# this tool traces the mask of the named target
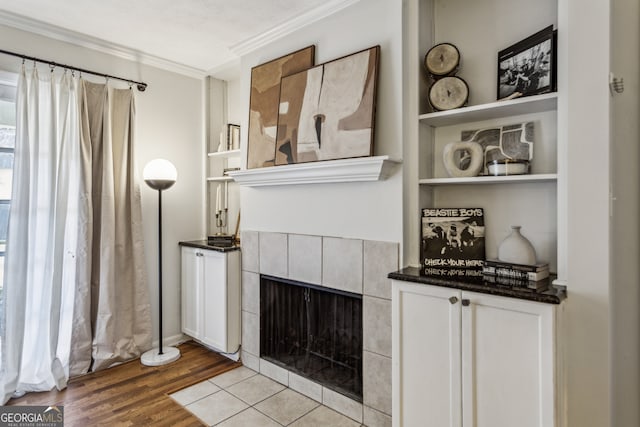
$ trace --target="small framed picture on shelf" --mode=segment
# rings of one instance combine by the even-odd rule
[[[557,31],[553,30],[553,25],[542,30],[511,46],[498,52],[497,77],[497,99],[501,100],[556,91],[556,39]]]
[[[227,124],[227,150],[235,150],[240,148],[240,126],[235,124]]]

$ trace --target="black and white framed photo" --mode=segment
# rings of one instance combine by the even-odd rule
[[[228,124],[227,131],[227,150],[236,150],[240,148],[240,126],[235,124]]]
[[[498,52],[497,95],[497,100],[515,98],[521,96],[527,96],[556,91],[556,33],[552,25],[511,46]]]

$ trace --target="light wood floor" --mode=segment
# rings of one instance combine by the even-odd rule
[[[193,342],[188,342],[179,346],[181,356],[179,360],[168,365],[157,367],[145,367],[137,360],[71,380],[66,389],[60,392],[56,390],[50,392],[30,393],[18,399],[11,399],[6,405],[40,405],[55,406],[64,405],[64,416],[65,426],[73,426],[84,427],[101,425],[106,426],[203,426],[201,422],[189,412],[171,399],[168,395],[174,392],[237,367],[240,363],[232,361]]]

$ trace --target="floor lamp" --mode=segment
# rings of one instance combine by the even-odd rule
[[[163,320],[162,311],[162,191],[171,187],[176,181],[177,177],[177,173],[176,169],[172,163],[163,159],[156,159],[149,162],[145,167],[143,171],[143,178],[147,185],[158,192],[158,286],[159,304],[158,308],[159,314],[159,330],[158,347],[144,353],[141,358],[141,364],[148,366],[158,366],[170,363],[180,358],[180,351],[174,347],[167,347],[163,348],[163,337],[162,324]]]

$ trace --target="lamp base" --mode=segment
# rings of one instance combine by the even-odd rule
[[[163,365],[168,364],[177,360],[180,358],[180,352],[177,348],[173,347],[163,347],[163,354],[159,354],[159,349],[155,348],[144,353],[141,357],[141,363],[146,366],[159,366]]]

